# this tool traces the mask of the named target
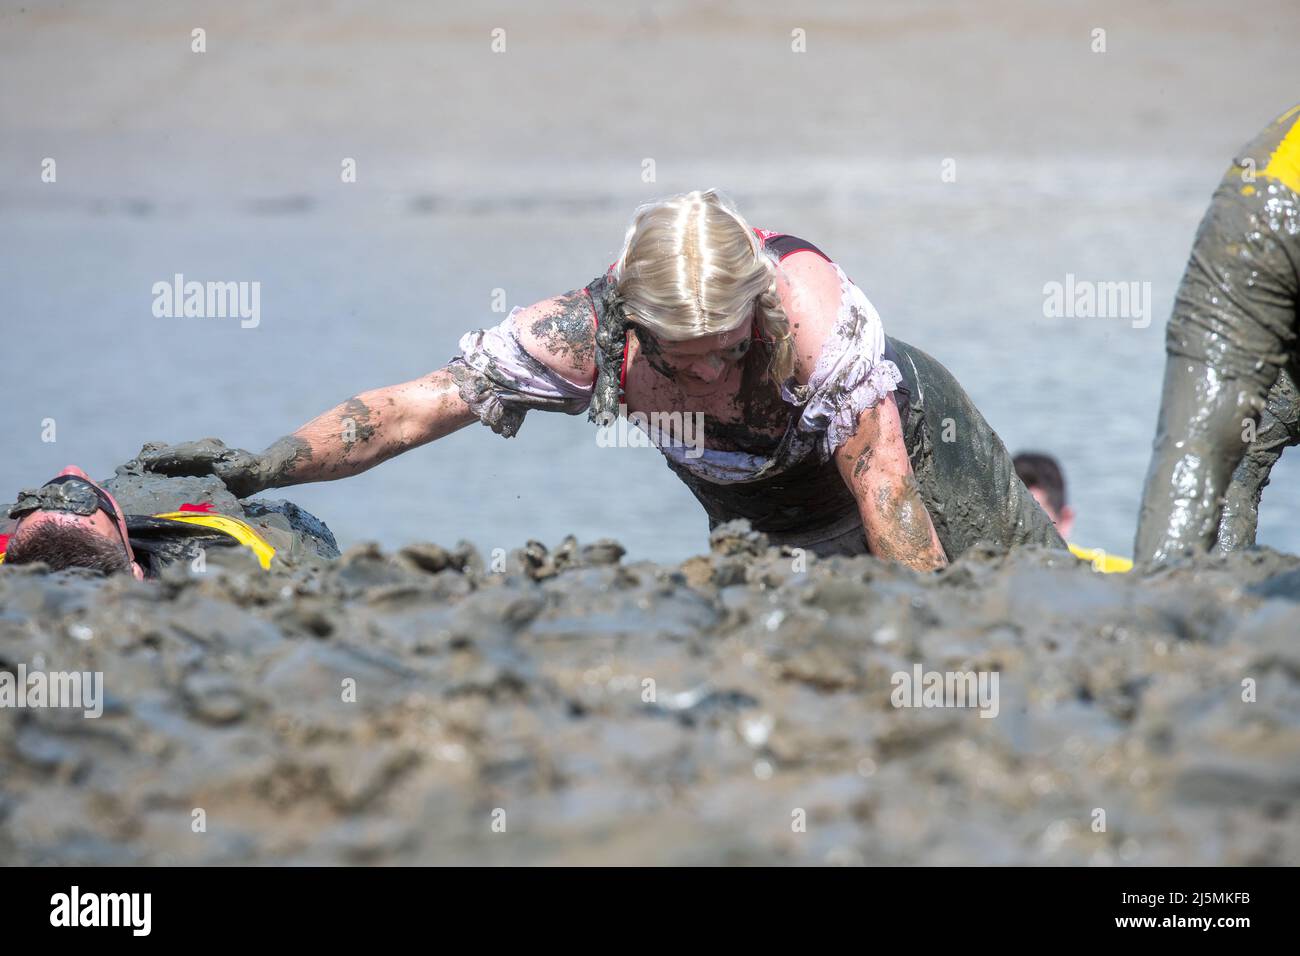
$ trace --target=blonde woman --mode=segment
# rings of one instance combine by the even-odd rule
[[[979,541],[1002,547],[1033,542],[1063,548],[1064,542],[1016,476],[1008,451],[946,369],[923,352],[886,335],[875,308],[836,264],[812,244],[788,235],[752,228],[729,201],[713,190],[689,193],[638,208],[616,263],[585,287],[513,311],[499,326],[463,335],[458,358],[421,379],[363,393],[318,417],[257,455],[212,440],[173,446],[150,445],[140,454],[145,467],[171,474],[216,473],[241,498],[271,487],[346,477],[479,420],[507,438],[516,433],[529,409],[564,411],[607,425],[620,413],[703,413],[703,450],[688,448],[683,436],[656,430],[650,436],[706,510],[711,526],[742,516],[777,543],[825,554],[870,553],[921,570],[938,569]],[[355,441],[344,441],[346,419],[352,421]]]

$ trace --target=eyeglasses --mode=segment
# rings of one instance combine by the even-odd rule
[[[101,510],[109,516],[126,546],[126,540],[119,523],[117,510],[113,499],[102,489],[87,480],[75,475],[63,475],[53,479],[37,489],[28,489],[20,492],[17,502],[9,509],[8,516],[15,519],[25,517],[37,511],[60,511],[88,517]]]

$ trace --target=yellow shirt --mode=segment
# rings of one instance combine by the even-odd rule
[[[1101,573],[1125,573],[1130,571],[1134,565],[1131,559],[1109,554],[1103,549],[1095,549],[1085,548],[1069,543],[1069,549],[1073,555],[1082,560],[1091,562],[1094,570]]]

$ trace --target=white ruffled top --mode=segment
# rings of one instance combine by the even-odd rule
[[[721,483],[743,482],[781,472],[813,452],[826,461],[854,432],[862,412],[889,396],[903,379],[897,366],[884,358],[885,334],[880,316],[865,294],[849,279],[838,264],[833,264],[841,283],[839,312],[806,385],[789,378],[780,387],[782,399],[801,411],[793,423],[785,462],[742,452],[706,449],[696,457],[687,457],[689,449],[679,444],[659,443],[654,429],[646,432],[662,453],[676,464],[706,480]],[[575,384],[544,367],[523,349],[514,317],[523,310],[517,306],[497,328],[467,333],[460,339],[461,359],[481,372],[491,364],[497,381],[508,378],[512,401],[524,405],[534,400],[540,406],[576,414],[587,408],[594,387]]]

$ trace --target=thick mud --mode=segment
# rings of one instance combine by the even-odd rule
[[[1100,575],[1061,553],[1029,548],[1004,557],[973,551],[940,574],[921,577],[862,556],[800,560],[731,525],[714,532],[711,553],[672,568],[625,561],[617,543],[532,545],[508,555],[502,574],[468,547],[414,546],[392,554],[361,545],[328,566],[264,573],[251,562],[196,575],[179,565],[155,583],[0,570],[0,653],[4,670],[103,671],[104,716],[92,720],[72,710],[0,708],[0,861],[12,864],[454,863],[1148,864],[1300,864],[1300,644],[1297,640],[1300,559],[1261,549],[1141,576]],[[997,717],[969,708],[895,708],[893,674],[923,670],[998,672]]]

